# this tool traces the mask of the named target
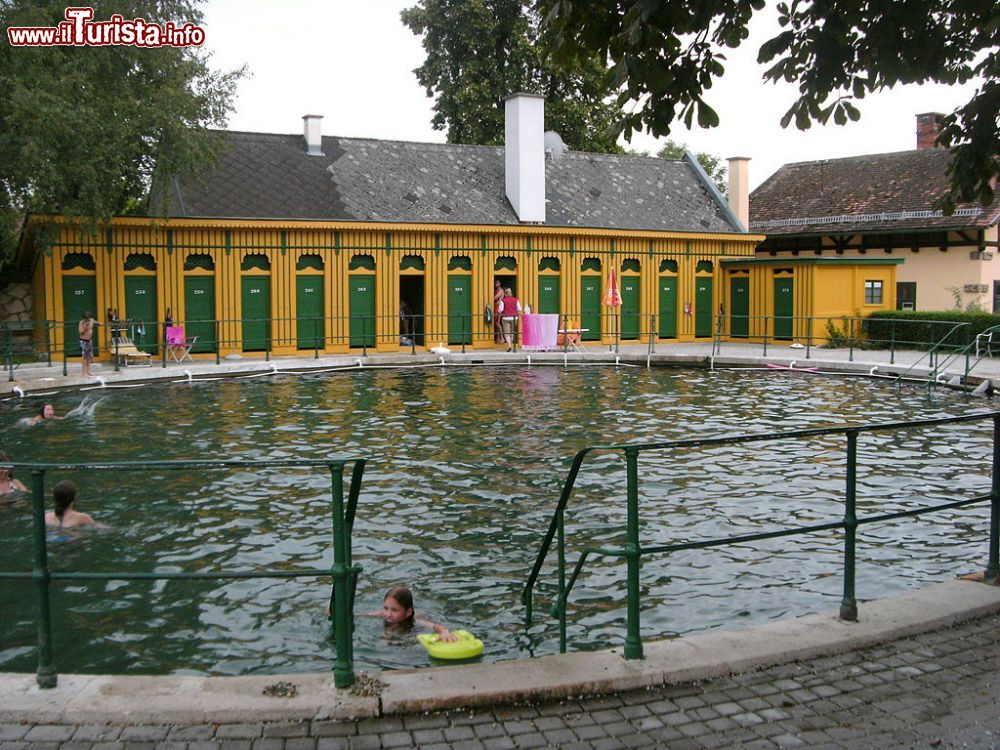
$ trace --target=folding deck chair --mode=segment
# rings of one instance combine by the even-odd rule
[[[175,362],[180,363],[186,360],[192,361],[191,350],[197,341],[198,335],[187,339],[184,334],[184,330],[182,326],[168,326],[166,329],[166,338],[167,354],[170,359]]]
[[[111,344],[111,353],[115,361],[121,366],[127,366],[132,363],[146,364],[148,366],[152,366],[152,355],[146,352],[140,351],[129,337],[125,336],[112,337]]]
[[[580,343],[582,333],[590,329],[579,328],[577,321],[572,320],[567,323],[567,328],[557,330],[557,346],[565,349],[567,342],[571,350],[578,352],[583,352]]]

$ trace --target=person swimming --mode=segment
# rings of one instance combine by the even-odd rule
[[[0,467],[0,496],[12,494],[16,492],[26,492],[27,490],[24,484],[14,477],[11,468]],[[10,463],[11,461],[9,454],[0,449],[0,463]]]
[[[22,421],[29,426],[34,425],[45,420],[56,419],[62,419],[55,414],[53,405],[50,403],[44,403],[40,409],[38,414]]]
[[[441,642],[453,642],[459,640],[448,628],[416,613],[413,607],[413,596],[409,588],[403,585],[392,587],[384,596],[382,609],[370,612],[358,613],[359,616],[382,618],[387,629],[401,632],[412,628],[417,624],[424,625],[434,630]]]
[[[56,484],[53,490],[54,511],[47,512],[45,516],[45,523],[49,526],[53,526],[61,528],[68,528],[87,525],[96,525],[94,520],[89,514],[77,511],[74,507],[77,491],[76,485],[72,481],[64,480]]]

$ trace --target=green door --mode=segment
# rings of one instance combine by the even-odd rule
[[[794,311],[793,302],[793,279],[790,277],[774,278],[774,338],[779,339],[791,339],[793,335],[793,315]]]
[[[536,312],[540,314],[560,314],[560,276],[539,276],[538,299],[538,309]]]
[[[375,326],[375,283],[376,279],[375,275],[364,274],[362,275],[350,275],[349,280],[349,343],[350,347],[374,346],[376,337]]]
[[[658,311],[659,323],[659,330],[658,334],[660,338],[677,338],[677,278],[670,276],[660,276],[659,281],[659,307]]]
[[[89,312],[100,320],[96,306],[96,278],[92,276],[63,276],[63,318],[65,322],[65,353],[69,356],[80,356],[78,325],[79,321],[85,312]],[[94,354],[97,354],[97,336],[94,335]]]
[[[133,330],[134,342],[139,349],[153,354],[157,353],[158,336],[157,317],[156,276],[125,276],[125,317],[137,324]],[[137,326],[141,321],[142,327]]]
[[[242,333],[243,351],[264,351],[270,348],[270,278],[266,276],[242,276]]]
[[[204,352],[215,352],[216,346],[214,276],[186,276],[184,281],[185,295],[185,306],[184,335],[189,339],[196,336],[197,340],[191,350],[195,353]]]
[[[621,276],[621,339],[626,340],[638,340],[640,333],[640,297],[639,288],[640,276]]]
[[[712,330],[713,310],[712,306],[713,278],[707,277],[695,277],[695,337],[712,337]]]
[[[730,281],[730,335],[734,337],[747,337],[749,333],[749,277],[732,277]]]
[[[580,306],[581,314],[580,328],[584,329],[581,335],[582,340],[601,340],[601,276],[582,276],[581,281],[581,302]]]
[[[448,344],[472,344],[472,324],[471,275],[465,274],[449,274],[448,279]]]
[[[324,277],[320,274],[310,274],[296,276],[297,349],[310,349],[323,348],[325,339],[324,298]]]

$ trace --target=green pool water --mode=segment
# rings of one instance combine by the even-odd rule
[[[20,461],[59,462],[217,458],[317,458],[347,454],[370,457],[355,529],[355,560],[363,566],[357,610],[377,609],[384,591],[398,581],[413,586],[419,612],[484,638],[486,661],[557,652],[556,623],[545,616],[554,588],[554,567],[546,567],[536,602],[536,623],[525,630],[520,595],[574,452],[594,443],[657,440],[983,412],[984,402],[890,383],[783,373],[665,369],[437,367],[424,369],[360,371],[64,393],[48,397],[65,419],[25,428],[18,421],[38,410],[39,400],[7,401],[0,409],[3,444]],[[184,472],[53,472],[46,486],[68,477],[80,486],[79,506],[110,528],[50,535],[49,561],[54,570],[141,571],[243,570],[258,567],[321,567],[331,565],[328,472],[299,469]],[[55,663],[60,672],[239,674],[330,670],[333,656],[331,626],[322,613],[329,596],[329,581],[272,579],[251,581],[59,582],[53,585]],[[843,437],[824,437],[791,444],[754,444],[643,457],[640,463],[643,540],[649,545],[770,529],[784,520],[802,523],[840,519],[844,480]],[[684,552],[643,562],[642,633],[650,639],[837,609],[841,594],[841,538],[833,532],[722,549]],[[988,491],[992,435],[986,425],[938,428],[932,433],[865,436],[860,445],[859,509],[902,508]],[[858,599],[879,598],[984,567],[988,514],[986,506],[866,528],[858,545]],[[576,586],[570,605],[570,648],[593,649],[622,643],[625,617],[624,565],[598,558]],[[586,466],[567,517],[571,548],[623,539],[625,483],[623,465],[604,456]],[[32,671],[36,665],[33,587],[29,581],[0,581],[0,670]],[[354,648],[357,668],[420,666],[430,662],[412,634],[386,635],[377,619],[359,619]],[[31,515],[27,497],[0,505],[0,570],[31,570]]]

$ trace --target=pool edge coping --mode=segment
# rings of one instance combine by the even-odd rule
[[[739,630],[718,630],[681,638],[646,643],[644,660],[624,660],[620,648],[479,664],[361,673],[360,686],[370,688],[355,692],[333,688],[331,673],[228,677],[60,675],[56,689],[39,690],[33,674],[0,673],[0,722],[67,724],[181,724],[344,720],[575,697],[670,684],[696,682],[788,663],[835,655],[943,628],[1000,611],[1000,587],[958,579],[911,591],[895,597],[860,603],[858,622],[841,621],[835,613],[810,615]],[[280,682],[294,684],[295,697],[268,697],[263,690]]]

